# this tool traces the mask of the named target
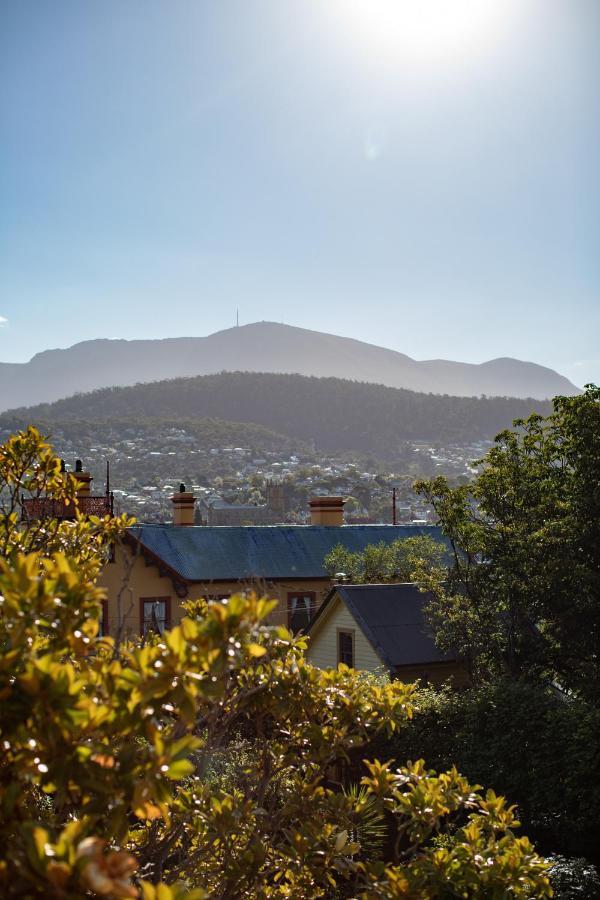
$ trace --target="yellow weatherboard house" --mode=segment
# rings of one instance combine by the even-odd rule
[[[176,624],[182,618],[182,601],[202,597],[222,599],[243,588],[252,588],[279,601],[271,617],[272,622],[285,625],[295,632],[305,630],[331,589],[332,581],[324,566],[325,556],[339,544],[354,552],[362,551],[369,545],[425,534],[440,538],[439,528],[425,525],[344,525],[344,499],[340,497],[315,497],[310,501],[311,525],[233,526],[194,526],[194,496],[181,485],[180,491],[173,496],[173,524],[139,524],[130,529],[102,573],[100,584],[107,592],[104,625],[106,631],[116,636],[144,633],[150,628],[161,630]]]

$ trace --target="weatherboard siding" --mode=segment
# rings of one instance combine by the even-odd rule
[[[320,668],[337,668],[338,659],[337,636],[339,630],[349,630],[354,632],[354,666],[357,670],[374,671],[385,671],[385,666],[347,608],[340,600],[336,598],[330,611],[325,614],[324,620],[310,637],[307,658],[312,664]]]

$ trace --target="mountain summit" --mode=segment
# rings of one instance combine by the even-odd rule
[[[505,396],[544,399],[560,394],[574,395],[579,389],[552,369],[507,357],[474,364],[442,360],[415,360],[404,354],[357,340],[272,322],[260,322],[217,332],[205,337],[187,337],[156,340],[121,340],[101,339],[82,342],[69,348],[43,351],[26,363],[0,363],[0,410],[47,402],[99,388],[230,371],[246,371],[328,376],[382,384],[421,392],[462,396]]]

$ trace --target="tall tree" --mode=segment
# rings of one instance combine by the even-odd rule
[[[444,477],[417,483],[417,489],[434,507],[454,551],[452,565],[446,578],[425,578],[436,594],[429,611],[441,646],[460,651],[470,661],[475,676],[487,677],[506,670],[511,676],[536,673],[556,680],[564,687],[592,698],[600,698],[600,388],[590,384],[580,396],[554,398],[552,413],[546,417],[535,415],[514,422],[514,429],[502,432],[480,465],[480,471],[472,483],[452,489]]]

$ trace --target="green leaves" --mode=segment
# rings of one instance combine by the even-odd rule
[[[548,875],[548,865],[536,855],[527,838],[516,838],[512,832],[518,825],[513,808],[490,790],[482,797],[477,786],[471,786],[454,768],[440,776],[427,770],[421,760],[392,772],[388,764],[366,763],[370,773],[362,782],[379,800],[383,807],[396,818],[399,838],[397,845],[420,850],[411,863],[387,869],[388,891],[384,896],[415,896],[548,897],[552,895]],[[364,897],[382,896],[373,890],[365,892]],[[466,817],[466,824],[456,827]]]
[[[355,552],[350,551],[341,544],[333,548],[324,561],[325,567],[331,576],[344,572],[350,582],[355,584],[362,583],[408,582],[422,579],[424,573],[431,574],[439,571],[443,572],[446,553],[445,547],[428,536],[416,536],[397,540],[390,543],[381,542],[375,545],[369,545],[363,551]]]
[[[168,886],[164,884],[153,885],[143,880],[140,885],[141,887],[143,900],[208,900],[209,894],[201,888],[197,888],[190,890],[185,884],[173,885]]]
[[[464,655],[476,679],[492,679],[505,672],[514,678],[525,674],[556,681],[566,688],[591,699],[600,697],[600,438],[600,389],[590,386],[580,397],[555,397],[552,414],[546,418],[536,415],[515,422],[515,430],[502,432],[481,464],[480,472],[471,485],[452,490],[443,477],[416,485],[434,507],[444,530],[454,547],[454,560],[445,582],[430,576],[423,581],[436,596],[428,611],[441,648]]]

